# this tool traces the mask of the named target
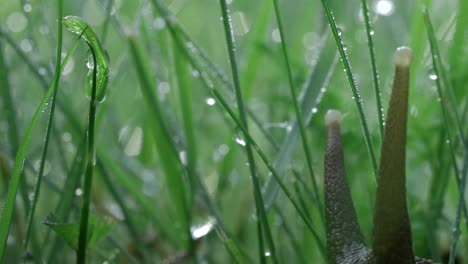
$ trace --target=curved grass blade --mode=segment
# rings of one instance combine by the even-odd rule
[[[103,100],[105,96],[105,92],[109,79],[109,69],[106,56],[102,47],[96,35],[90,27],[80,18],[72,16],[66,16],[62,21],[69,31],[73,33],[78,34],[84,39],[89,47],[91,53],[91,57],[87,65],[90,70],[88,73],[88,93],[91,97],[89,109],[88,127],[87,136],[86,169],[84,183],[83,201],[81,210],[80,225],[77,255],[77,263],[86,263],[86,253],[88,241],[87,239],[89,215],[90,199],[93,175],[96,157],[94,138],[95,134],[95,124],[97,103]]]
[[[86,22],[84,22],[81,18],[73,16],[67,16],[63,18],[63,23],[69,31],[78,35],[82,35],[83,39],[87,42],[94,54],[89,54],[96,57],[96,62],[90,55],[89,57],[87,65],[89,69],[87,77],[88,80],[86,88],[89,97],[91,96],[92,88],[93,74],[93,70],[96,69],[97,76],[96,91],[96,99],[100,102],[104,100],[105,96],[106,89],[108,85],[109,79],[109,73],[108,58],[105,51],[102,47],[96,35]]]
[[[377,178],[377,163],[374,148],[363,107],[361,95],[356,82],[353,75],[349,59],[344,47],[343,41],[340,33],[336,24],[335,19],[329,6],[327,0],[321,0],[323,6],[332,32],[335,39],[336,45],[340,54],[341,60],[346,73],[347,78],[350,85],[353,96],[358,112],[360,119],[365,141],[367,146],[371,162],[375,177]]]

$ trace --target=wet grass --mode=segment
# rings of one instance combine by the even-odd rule
[[[466,90],[468,56],[465,52],[467,24],[466,3],[453,1],[391,2],[389,13],[376,7],[389,1],[361,1],[361,5],[323,1],[297,1],[292,4],[276,0],[246,1],[136,1],[88,0],[80,4],[64,1],[45,3],[6,1],[0,11],[0,84],[1,94],[0,131],[1,185],[0,256],[7,264],[23,258],[51,263],[73,262],[78,254],[80,262],[88,262],[175,263],[193,262],[282,263],[324,262],[323,163],[325,132],[323,117],[327,109],[334,108],[346,113],[342,129],[350,186],[357,213],[369,244],[377,162],[384,122],[382,105],[387,105],[393,70],[393,52],[397,46],[407,45],[414,49],[408,125],[407,168],[408,199],[415,251],[418,256],[441,260],[446,252],[453,264],[456,256],[468,258],[466,201],[468,96]],[[93,102],[92,89],[86,90],[86,83],[93,79],[85,65],[92,56],[87,45],[78,45],[77,35],[63,33],[59,22],[67,15],[79,16],[92,28],[104,51],[98,57],[109,60],[110,80],[105,95],[96,87],[100,103]],[[97,108],[88,116],[90,105]]]

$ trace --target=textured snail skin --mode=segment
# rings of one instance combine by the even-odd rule
[[[377,181],[376,204],[374,214],[374,227],[372,233],[372,249],[367,249],[357,219],[346,176],[344,166],[343,150],[340,133],[341,114],[335,110],[331,110],[326,114],[327,138],[327,145],[325,157],[325,171],[326,241],[328,263],[335,264],[391,264],[433,264],[433,261],[414,256],[412,248],[411,227],[406,202],[406,190],[405,159],[407,115],[409,82],[409,69],[412,59],[412,50],[406,47],[397,48],[395,56],[395,75],[383,139],[379,175]]]
[[[360,260],[368,254],[364,244],[364,239],[358,223],[349,188],[345,173],[343,154],[340,131],[341,114],[335,110],[329,110],[326,116],[327,132],[327,146],[325,158],[325,206],[326,210],[325,215],[326,220],[327,254],[330,263],[351,263],[350,258],[356,261]]]

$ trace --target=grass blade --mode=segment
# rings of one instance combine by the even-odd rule
[[[44,145],[43,151],[41,157],[39,171],[36,181],[34,189],[34,194],[28,218],[26,235],[24,243],[24,247],[25,253],[28,249],[28,245],[33,225],[33,220],[37,203],[39,197],[43,174],[44,174],[45,163],[47,154],[54,116],[58,89],[60,76],[62,68],[61,66],[62,44],[62,24],[60,20],[62,16],[62,0],[57,0],[57,43],[56,58],[55,77],[52,85],[54,91],[51,100],[51,106],[45,134]],[[36,252],[37,256],[41,252]],[[66,64],[67,60],[66,58],[64,64]],[[72,54],[72,52],[69,52],[68,55]]]
[[[317,203],[319,211],[323,211],[322,203],[319,194],[317,183],[315,178],[315,174],[312,167],[312,159],[306,132],[303,117],[302,112],[299,105],[298,100],[295,89],[294,84],[291,67],[287,50],[286,38],[284,32],[283,24],[280,11],[278,0],[273,0],[275,11],[276,19],[280,36],[283,56],[287,73],[290,91],[291,99],[293,103],[294,109],[296,115],[296,119],[298,124],[307,166],[311,179],[313,192],[319,202]]]
[[[259,247],[260,250],[259,255],[259,259],[261,263],[266,263],[265,253],[266,252],[263,247],[263,237],[262,232],[264,230],[273,262],[277,263],[276,251],[266,213],[260,186],[260,181],[257,174],[251,143],[248,140],[245,146],[250,172],[254,188],[254,198],[255,196],[257,214],[259,223],[257,227]],[[239,111],[240,121],[245,129],[244,134],[245,137],[249,133],[245,109],[240,82],[235,51],[233,31],[231,23],[231,19],[229,15],[226,0],[220,0],[220,4],[224,29],[228,52],[232,76],[236,97],[237,104]]]
[[[40,116],[50,97],[52,96],[54,88],[53,85],[51,85],[39,104],[26,130],[18,150],[14,163],[12,176],[10,182],[8,186],[7,196],[5,202],[3,206],[0,223],[0,259],[3,259],[4,253],[6,246],[6,241],[8,236],[9,230],[11,223],[13,211],[15,204],[15,199],[22,171],[26,153],[26,149],[32,134],[32,132]]]
[[[369,19],[369,12],[367,6],[366,0],[361,0],[362,12],[364,18],[364,22],[366,30],[367,39],[369,51],[370,61],[376,99],[378,117],[379,125],[379,129],[381,138],[383,138],[384,132],[384,118],[383,107],[381,101],[381,96],[378,70],[376,64],[375,52],[373,38],[374,32],[371,26],[371,23]]]
[[[335,39],[336,45],[340,54],[341,59],[348,81],[350,85],[353,97],[357,108],[361,123],[362,129],[363,129],[364,137],[368,150],[375,177],[377,177],[377,168],[378,168],[373,144],[367,122],[365,114],[363,107],[361,95],[353,75],[349,59],[344,47],[343,41],[341,37],[341,32],[339,31],[335,21],[335,19],[329,6],[327,0],[321,0],[324,9],[332,32]]]

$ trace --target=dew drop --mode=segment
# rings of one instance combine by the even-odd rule
[[[246,146],[246,144],[245,140],[239,137],[236,137],[235,140],[236,143],[244,147]]]
[[[79,197],[80,196],[84,193],[83,192],[81,188],[77,188],[75,191],[75,195]]]
[[[377,4],[374,5],[374,9],[377,14],[384,16],[390,16],[394,11],[394,4],[392,1],[388,0],[381,0],[375,3]]]
[[[32,11],[32,5],[28,3],[24,5],[23,8],[24,12],[28,13]]]
[[[19,12],[14,12],[10,14],[7,19],[7,25],[11,32],[21,32],[27,27],[28,21],[25,15]]]
[[[20,46],[22,50],[26,53],[27,53],[31,51],[32,51],[32,44],[31,40],[27,39],[23,39],[20,43]]]
[[[275,43],[281,43],[281,37],[280,32],[278,28],[276,28],[272,31],[271,35],[272,39]]]
[[[430,74],[429,75],[429,79],[432,80],[437,80],[438,78],[438,76],[436,74],[432,73]]]
[[[161,30],[165,28],[166,24],[164,19],[160,17],[156,17],[158,18],[155,18],[152,25],[154,29],[159,30]]]
[[[242,36],[246,34],[250,31],[250,26],[244,13],[242,12],[233,12],[231,16],[232,23],[232,27],[234,35],[238,36]]]
[[[209,97],[205,99],[205,103],[210,106],[211,106],[215,105],[216,101],[214,98]]]
[[[338,36],[341,36],[342,34],[342,29],[338,27],[337,28],[337,32]]]

